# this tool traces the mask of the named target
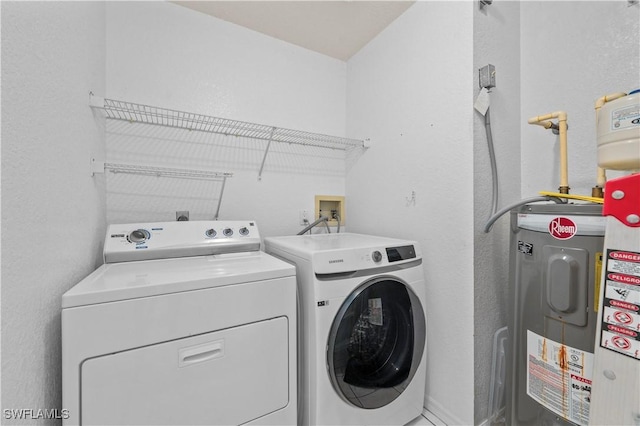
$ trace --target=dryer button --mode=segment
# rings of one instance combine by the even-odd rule
[[[377,263],[381,261],[382,259],[382,253],[381,255],[380,251],[375,251],[373,252],[372,253],[372,259]]]

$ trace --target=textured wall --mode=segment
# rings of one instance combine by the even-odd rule
[[[347,206],[350,217],[350,229],[358,232],[418,240],[422,248],[427,289],[427,367],[426,406],[450,424],[469,424],[473,423],[473,156],[473,83],[472,68],[473,4],[469,2],[417,2],[348,62],[347,89],[348,133],[371,135],[372,146],[352,168],[347,177]]]
[[[522,197],[534,196],[540,190],[557,191],[559,183],[559,138],[541,127],[525,124],[528,118],[560,110],[568,112],[568,170],[571,193],[591,195],[591,188],[596,184],[596,147],[594,102],[601,96],[617,92],[627,92],[640,87],[640,4],[630,6],[627,2],[595,1],[578,2],[523,2],[521,8],[522,29],[521,33],[522,99],[521,111],[522,141]],[[609,177],[618,176],[612,172]]]
[[[105,23],[103,2],[2,2],[2,246],[2,409],[61,409],[60,296],[91,271],[99,263],[104,229],[104,180],[90,177],[90,157],[104,152],[104,136],[88,105],[90,90],[104,91]],[[54,423],[27,419],[14,422],[18,424]],[[3,411],[3,423],[12,424],[14,420],[7,420]]]
[[[107,86],[106,97],[244,121],[341,136],[345,134],[345,63],[272,38],[168,2],[109,2],[107,6]],[[315,194],[344,195],[345,166],[344,155],[333,150],[301,149],[279,143],[273,143],[267,158],[261,182],[257,177],[267,142],[193,132],[177,132],[170,129],[110,121],[107,125],[107,161],[231,172],[235,175],[226,183],[220,211],[220,219],[252,219],[257,221],[263,236],[293,234],[300,230],[299,209],[313,210]],[[175,210],[189,210],[192,219],[213,219],[219,186],[201,181],[107,174],[107,219],[109,223],[162,220],[175,220]]]
[[[505,216],[495,223],[490,233],[484,233],[484,228],[492,209],[492,183],[490,162],[484,118],[481,114],[474,111],[474,217],[474,349],[475,353],[474,362],[474,416],[475,424],[481,424],[490,414],[488,405],[490,392],[493,337],[496,330],[506,325],[508,276],[508,256],[509,218]],[[474,7],[474,95],[479,92],[477,69],[489,64],[496,66],[496,87],[491,90],[490,118],[498,173],[498,209],[520,200],[520,24],[519,1],[501,1],[482,8],[478,2]]]

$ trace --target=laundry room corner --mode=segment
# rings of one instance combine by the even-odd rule
[[[508,219],[495,222],[489,233],[485,232],[486,223],[496,210],[520,200],[521,163],[520,158],[520,55],[520,2],[510,1],[496,1],[489,5],[475,4],[474,9],[473,89],[475,98],[480,96],[480,69],[493,65],[495,86],[489,89],[489,102],[488,111],[482,114],[474,109],[474,205],[474,424],[485,424],[500,417],[500,410],[503,405],[500,391],[504,392],[504,384],[492,379],[496,373],[492,368],[494,361],[494,337],[507,323],[508,282],[509,228]],[[500,358],[496,356],[495,362],[499,364]],[[501,354],[498,347],[495,354]]]

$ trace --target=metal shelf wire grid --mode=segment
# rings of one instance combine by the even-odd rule
[[[124,173],[144,175],[149,175],[161,177],[182,178],[189,179],[212,180],[218,180],[220,181],[233,176],[233,173],[223,172],[213,172],[198,170],[170,168],[148,166],[124,164],[105,163],[104,168],[114,173]]]
[[[92,99],[92,106],[105,110],[107,118],[111,119],[150,124],[190,130],[271,141],[340,150],[346,150],[357,147],[365,147],[364,141],[296,130],[215,117],[117,100],[98,98]]]
[[[126,164],[104,163],[104,169],[115,173],[131,174],[172,178],[205,180],[216,181],[220,182],[219,192],[217,198],[217,204],[214,216],[214,220],[218,219],[227,178],[233,177],[233,173],[221,172],[213,172],[199,170],[171,168]]]

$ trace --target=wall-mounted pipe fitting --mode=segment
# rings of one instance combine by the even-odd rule
[[[542,126],[546,129],[557,129],[560,136],[560,185],[558,189],[560,194],[569,194],[568,174],[567,135],[567,113],[563,111],[559,111],[548,114],[535,117],[528,120],[528,123]],[[557,119],[557,124],[552,122],[553,119]]]
[[[600,198],[604,198],[604,194],[603,187],[599,186],[594,186],[593,188],[592,186],[592,191],[591,196],[594,197]]]

